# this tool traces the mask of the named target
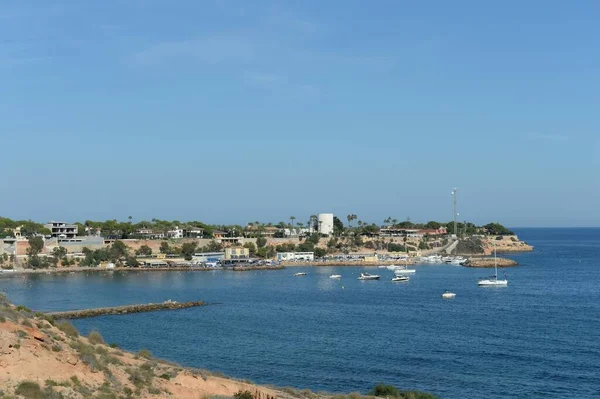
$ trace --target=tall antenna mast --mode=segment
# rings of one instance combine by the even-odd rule
[[[453,197],[453,204],[454,210],[453,208],[454,218],[453,216],[454,224],[454,234],[457,238],[458,237],[457,232],[457,215],[458,217],[457,208],[457,188],[453,188],[452,193],[451,193]]]

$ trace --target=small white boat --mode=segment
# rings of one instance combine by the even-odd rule
[[[332,279],[339,279],[343,276],[339,274],[332,274],[334,275],[330,275],[329,278]]]
[[[414,269],[408,269],[405,265],[404,267],[395,269],[394,272],[397,275],[401,274],[405,274],[416,273],[416,270]]]
[[[451,299],[455,298],[456,294],[447,290],[440,296],[445,299]]]
[[[376,267],[380,268],[389,268],[389,266],[383,265],[380,265]]]
[[[358,280],[379,280],[381,276],[377,275],[372,275],[368,273],[364,272],[366,273],[361,273],[360,277],[358,277]]]
[[[407,276],[396,276],[391,279],[392,282],[407,282],[411,279]]]
[[[494,249],[495,271],[495,275],[490,277],[484,278],[478,280],[478,286],[507,286],[508,282],[507,278],[503,279],[498,279],[497,259],[496,254],[496,247],[494,242]]]
[[[295,273],[294,276],[305,276],[308,274],[304,272],[297,272],[299,273]]]

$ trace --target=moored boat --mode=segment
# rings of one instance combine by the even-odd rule
[[[440,296],[445,299],[451,299],[455,298],[456,294],[447,290]]]
[[[381,276],[377,275],[372,275],[368,273],[365,272],[360,274],[360,277],[358,277],[358,280],[379,280]]]
[[[391,279],[392,282],[407,282],[411,279],[407,276],[396,276]]]
[[[416,273],[416,270],[414,269],[409,269],[405,266],[403,267],[394,269],[394,273],[397,275],[403,274],[407,274]]]
[[[495,275],[490,277],[484,278],[478,280],[478,286],[507,286],[508,282],[505,275],[505,279],[498,279],[497,259],[496,254],[496,246],[494,242],[494,257]]]
[[[308,274],[304,272],[297,272],[299,273],[295,273],[294,276],[305,276]]]
[[[343,276],[339,274],[333,274],[328,277],[331,279],[339,279]]]

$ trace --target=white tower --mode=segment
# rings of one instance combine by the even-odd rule
[[[318,228],[319,233],[323,235],[329,236],[333,234],[333,225],[334,215],[331,213],[325,213],[321,214],[318,214],[318,224],[319,224]]]

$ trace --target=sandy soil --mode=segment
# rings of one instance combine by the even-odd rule
[[[249,391],[258,399],[268,399],[274,397],[286,397],[283,393],[272,389],[235,380],[210,375],[206,372],[186,369],[157,360],[147,359],[100,344],[93,345],[84,337],[70,337],[47,321],[37,317],[28,317],[26,312],[16,312],[14,307],[0,307],[0,386],[5,395],[14,394],[19,384],[24,381],[36,382],[43,390],[50,380],[67,386],[57,386],[50,388],[70,398],[82,398],[89,397],[89,392],[109,392],[122,396],[129,388],[133,393],[137,392],[141,398],[164,397],[187,399],[216,395],[231,396],[240,391]],[[132,382],[132,373],[146,368],[152,377],[146,382],[139,384]],[[85,356],[78,345],[91,349],[94,354]],[[169,379],[159,377],[167,374],[173,377]],[[96,363],[101,366],[93,367]]]

